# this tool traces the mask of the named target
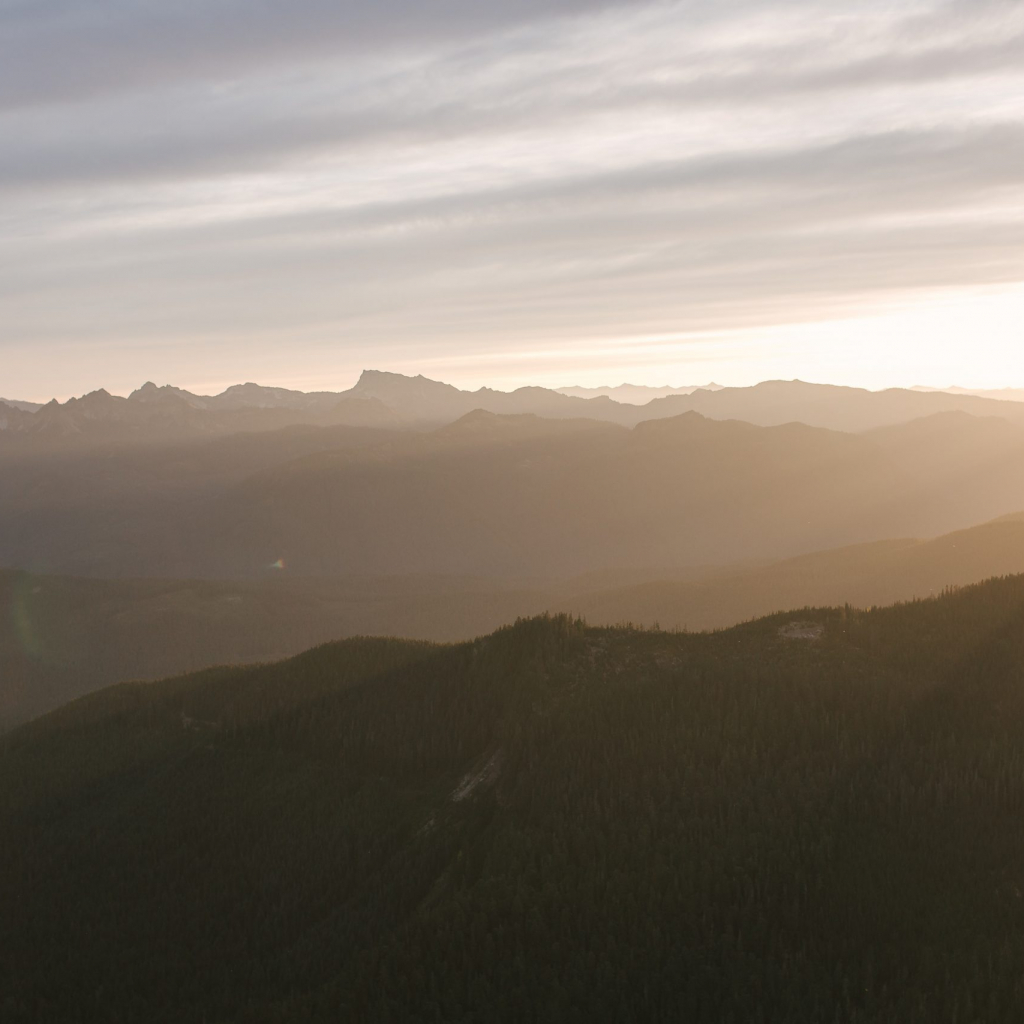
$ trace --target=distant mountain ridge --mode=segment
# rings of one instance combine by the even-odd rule
[[[636,418],[630,409],[606,399],[591,401],[565,396],[544,388],[525,388],[509,393],[484,388],[472,393],[426,378],[367,370],[349,391],[308,393],[250,383],[233,386],[216,396],[202,396],[168,385],[160,387],[149,381],[126,398],[112,395],[103,388],[63,403],[54,400],[32,412],[5,404],[0,422],[0,435],[55,439],[135,440],[166,439],[195,435],[274,430],[295,425],[316,426],[344,425],[412,429],[432,428],[448,424],[475,410],[512,415],[532,414],[550,418],[585,418],[630,424]]]
[[[0,437],[16,435],[45,439],[126,440],[164,440],[197,435],[276,430],[295,425],[318,426],[348,425],[386,427],[396,425],[397,417],[380,402],[364,396],[344,403],[332,393],[307,394],[249,384],[236,386],[215,397],[199,396],[172,386],[158,387],[150,381],[124,398],[101,389],[63,403],[54,400],[32,413],[9,407],[0,419]]]
[[[0,398],[0,406],[4,406],[24,412],[32,413],[37,411],[42,407],[42,403],[37,403]]]
[[[588,419],[631,427],[648,420],[673,417],[691,411],[714,420],[737,419],[764,427],[794,422],[846,432],[861,432],[946,412],[958,412],[1024,422],[1024,404],[999,398],[935,391],[896,389],[878,392],[798,381],[770,381],[744,388],[719,387],[643,390],[630,384],[608,389],[560,389],[524,387],[508,393],[484,387],[472,392],[421,376],[412,377],[386,371],[364,370],[354,386],[343,392],[303,392],[248,383],[236,385],[215,396],[202,396],[168,385],[159,387],[149,381],[124,399],[102,389],[60,404],[56,399],[32,412],[9,403],[1,407],[0,437],[25,436],[54,439],[143,440],[308,426],[351,425],[422,431],[448,424],[477,409],[499,415],[533,415],[553,419]]]
[[[762,426],[774,426],[794,421],[828,429],[856,433],[907,422],[941,413],[957,412],[980,416],[997,417],[1024,423],[1024,403],[1005,402],[977,396],[893,389],[875,392],[857,388],[815,384],[799,381],[766,381],[748,388],[723,388],[717,391],[702,391],[656,399],[643,409],[645,419],[676,415],[685,411],[695,411],[713,419],[739,419]]]
[[[723,387],[713,382],[706,384],[675,387],[665,386],[638,385],[626,383],[615,386],[587,387],[575,386],[555,388],[559,393],[573,397],[585,398],[606,397],[623,404],[643,405],[654,399],[678,394],[686,395],[698,390],[718,391]]]
[[[910,390],[928,393],[942,393],[956,395],[963,395],[980,397],[1004,401],[1024,402],[1024,388],[978,389],[971,389],[954,386],[939,388],[919,385],[914,387]]]
[[[364,370],[354,388],[340,396],[342,404],[368,397],[378,400],[390,408],[408,424],[418,426],[435,426],[454,421],[467,413],[478,410],[501,415],[531,414],[548,418],[586,418],[628,425],[635,423],[635,410],[603,397],[589,399],[573,397],[540,387],[523,387],[511,392],[497,391],[486,387],[470,392],[421,376],[411,377],[383,371]]]
[[[267,387],[250,382],[229,387],[222,393],[212,396],[202,396],[168,385],[159,388],[151,381],[129,394],[129,400],[144,402],[158,402],[165,396],[178,397],[194,408],[213,410],[264,409],[313,409],[325,411],[335,408],[341,393],[327,392],[315,392],[309,393],[277,387]]]

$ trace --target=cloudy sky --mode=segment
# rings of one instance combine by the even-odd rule
[[[1014,0],[686,0],[682,2],[526,0],[0,0],[0,394],[14,398],[64,397],[100,386],[123,393],[147,379],[210,391],[244,379],[303,388],[349,386],[363,366],[425,374],[463,385],[751,382],[783,376],[877,387],[898,384],[1024,385],[1024,3]]]

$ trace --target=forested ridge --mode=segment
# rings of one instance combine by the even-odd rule
[[[133,1022],[429,1021],[958,1022],[1017,1021],[1024,1006],[1024,577],[1008,577],[924,601],[873,610],[804,609],[707,635],[590,627],[566,615],[525,620],[469,644],[439,645],[380,639],[344,640],[270,666],[216,669],[154,684],[124,684],[97,692],[0,738],[0,1011],[4,1021]]]

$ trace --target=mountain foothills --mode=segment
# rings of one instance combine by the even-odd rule
[[[0,571],[0,663],[5,667],[0,697],[0,731],[95,690],[122,680],[154,679],[218,665],[282,659],[325,641],[364,635],[384,635],[436,641],[470,640],[516,619],[564,608],[598,626],[628,623],[694,631],[721,628],[787,608],[848,603],[866,607],[937,594],[948,586],[970,584],[1005,573],[1024,573],[1024,514],[926,541],[894,540],[819,552],[767,565],[673,568],[665,566],[587,574],[558,583],[443,576],[310,578],[294,577],[260,581],[114,580],[34,575],[20,571]]]
[[[111,687],[14,731],[0,745],[0,988],[4,1021],[282,1022],[287,1021],[644,1021],[929,1024],[937,1020],[1014,1022],[1024,1001],[1024,743],[1024,579],[1013,576],[924,601],[865,612],[842,607],[778,615],[710,635],[588,628],[565,615],[526,620],[470,643],[444,647],[406,641],[357,639],[319,647],[288,662]]]

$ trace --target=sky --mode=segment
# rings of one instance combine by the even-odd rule
[[[871,387],[917,385],[1024,386],[1024,4],[1018,0],[710,0],[675,2],[555,0],[0,0],[0,396],[37,401],[105,388],[123,394],[149,379],[208,392],[245,380],[306,389],[348,388],[363,367],[424,374],[463,386],[749,383],[789,377]]]

